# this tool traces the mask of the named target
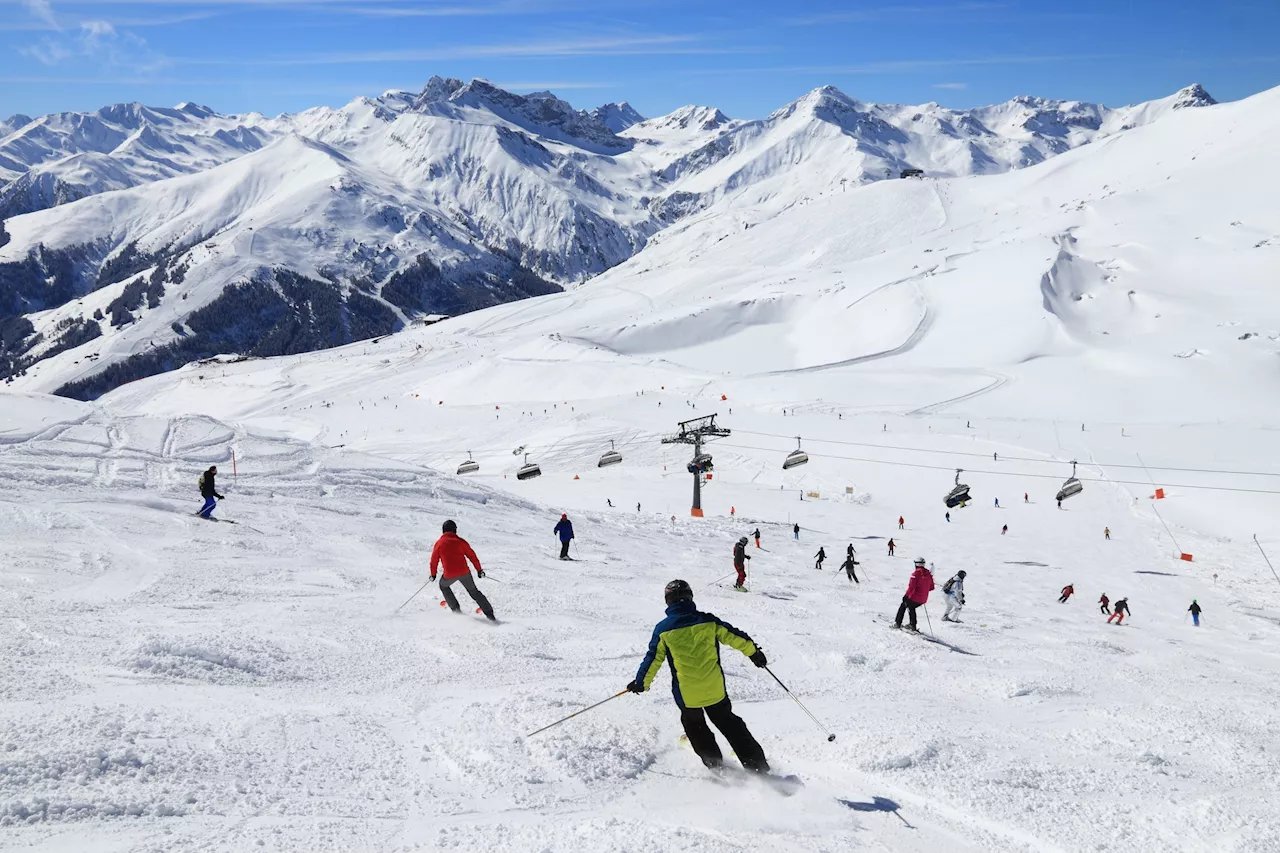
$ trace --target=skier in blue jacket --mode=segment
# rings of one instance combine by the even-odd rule
[[[560,560],[570,560],[569,551],[570,543],[574,537],[573,526],[566,514],[562,514],[560,521],[557,523],[553,530],[559,537],[561,543]]]

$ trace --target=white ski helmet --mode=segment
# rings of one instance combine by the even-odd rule
[[[914,560],[914,565],[920,567],[924,567],[926,564],[925,558],[919,557]]]

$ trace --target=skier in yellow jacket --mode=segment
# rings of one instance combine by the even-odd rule
[[[746,634],[712,615],[697,610],[689,583],[675,579],[665,588],[666,618],[655,627],[648,651],[628,689],[635,694],[648,690],[666,660],[671,663],[673,695],[681,713],[681,720],[690,744],[706,766],[715,769],[723,764],[723,755],[707,722],[707,717],[725,737],[745,769],[768,773],[769,766],[763,751],[741,718],[734,713],[725,688],[725,678],[720,662],[720,643],[739,650],[759,668],[768,665],[764,653]]]

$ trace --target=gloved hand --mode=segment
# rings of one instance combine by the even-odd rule
[[[477,569],[477,575],[480,579],[485,577],[485,573],[483,569]]]
[[[757,646],[757,651],[748,658],[758,667],[762,668],[767,665],[767,659],[762,649]]]
[[[745,559],[748,560],[752,559],[753,558],[749,555],[744,555]]]
[[[626,687],[627,691],[637,694],[644,693],[645,689],[642,683],[637,680],[632,680]]]
[[[430,581],[434,581],[438,578],[436,573],[431,573],[429,577],[429,583]]]
[[[215,493],[215,497],[219,499],[219,500],[223,500],[227,499],[223,495]]]

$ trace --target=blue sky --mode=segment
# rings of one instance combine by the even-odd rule
[[[1220,100],[1235,99],[1280,84],[1280,0],[1218,0],[1209,4],[1164,0],[940,2],[819,2],[672,2],[664,0],[419,0],[0,0],[0,116],[89,109],[123,100],[170,106],[189,99],[228,113],[255,110],[273,115],[396,88],[419,89],[432,74],[484,78],[518,91],[549,88],[581,108],[625,98],[647,115],[659,115],[686,103],[713,104],[735,118],[762,116],[818,85],[831,84],[862,100],[906,103],[937,101],[956,108],[1001,101],[1019,93],[1124,104],[1159,97],[1197,80]]]

